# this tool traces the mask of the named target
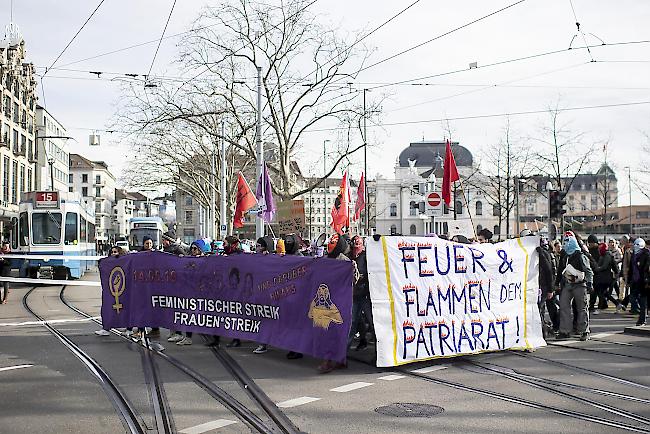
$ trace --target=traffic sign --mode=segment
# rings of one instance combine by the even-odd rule
[[[443,212],[442,202],[440,194],[436,192],[432,192],[427,194],[425,208],[425,215],[432,217],[442,216]]]

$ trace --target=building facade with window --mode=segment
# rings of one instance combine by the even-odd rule
[[[129,220],[134,217],[136,217],[135,212],[135,207],[134,202],[138,199],[125,190],[117,189],[115,191],[115,204],[113,208],[113,222],[115,229],[115,233],[116,237],[128,237],[129,233]]]
[[[209,217],[209,210],[200,204],[188,193],[177,190],[175,194],[176,226],[176,235],[184,242],[188,244],[201,237],[203,237],[208,233]]]
[[[56,138],[66,136],[66,130],[47,110],[39,105],[36,105],[36,144],[35,151],[36,153],[35,190],[53,191],[69,191],[68,185],[69,175],[69,147],[65,138]],[[55,184],[52,186],[52,179]]]
[[[425,215],[425,202],[427,194],[433,191],[441,193],[445,147],[445,141],[424,141],[411,143],[400,154],[394,167],[394,176],[391,180],[379,175],[373,185],[373,196],[374,204],[370,202],[371,208],[370,212],[372,222],[374,216],[377,233],[382,234],[424,235],[430,233],[450,235],[450,227],[454,219],[463,220],[466,226],[474,228],[477,232],[483,228],[487,228],[495,234],[493,239],[497,240],[502,234],[502,229],[494,212],[494,204],[489,200],[481,189],[475,186],[481,184],[475,180],[482,176],[474,165],[473,157],[470,151],[456,142],[452,143],[452,148],[461,181],[453,192],[451,206],[443,205],[442,215],[434,218]],[[471,177],[473,183],[463,182]]]
[[[34,144],[35,129],[36,79],[33,64],[26,61],[25,43],[16,25],[12,23],[7,26],[4,39],[0,43],[0,90],[2,101],[2,110],[0,114],[0,166],[2,170],[0,180],[0,231],[4,240],[9,237],[11,218],[18,217],[18,205],[23,192],[33,191],[36,161]]]
[[[561,179],[561,185],[559,189],[567,192],[565,199],[567,203],[565,207],[569,215],[582,216],[589,216],[602,221],[605,212],[618,206],[618,182],[614,172],[609,166],[604,164],[594,173],[579,174],[573,177],[565,177]],[[557,190],[556,182],[546,175],[536,175],[519,180],[519,205],[520,227],[526,225],[530,228],[531,224],[536,225],[541,222],[545,225],[548,218],[548,192],[546,187],[549,180]]]
[[[113,208],[116,197],[116,180],[104,161],[91,161],[80,155],[72,153],[70,157],[68,188],[70,192],[79,192],[82,197],[92,199],[95,204],[96,239],[99,251],[104,249],[115,241],[116,230],[113,224],[114,220],[114,213]]]

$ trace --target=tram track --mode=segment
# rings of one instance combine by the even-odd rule
[[[453,381],[433,377],[401,367],[392,369],[392,370],[408,377],[414,378],[459,390],[484,396],[544,411],[606,426],[632,432],[646,433],[650,433],[650,428],[642,427],[597,416],[582,412],[566,409],[499,392],[489,390]],[[372,365],[365,360],[355,357],[348,357],[348,359],[367,365]],[[650,424],[650,420],[639,416],[639,419],[647,420]],[[538,388],[537,385],[533,386],[532,382],[529,386]],[[647,423],[644,421],[638,421],[642,423]]]
[[[605,379],[621,384],[645,390],[650,390],[650,386],[637,382],[601,372],[586,368],[573,365],[563,362],[538,356],[528,353],[523,353],[515,351],[513,351],[506,353],[520,357],[538,361],[543,363],[562,367],[569,370],[586,374],[600,378]]]
[[[616,407],[612,405],[608,405],[596,402],[564,391],[557,388],[557,385],[552,386],[543,382],[540,377],[536,377],[527,375],[519,375],[508,368],[497,365],[485,364],[473,361],[464,358],[459,364],[461,368],[465,364],[478,369],[469,369],[473,372],[485,373],[490,374],[490,373],[542,390],[575,401],[593,408],[607,412],[617,416],[645,424],[650,426],[650,419]]]
[[[23,307],[33,316],[43,323],[41,324],[64,345],[74,356],[78,358],[98,382],[106,394],[121,420],[127,432],[134,434],[143,434],[147,432],[144,423],[138,415],[132,404],[119,386],[98,363],[71,340],[58,330],[50,325],[46,320],[35,312],[30,306],[28,302],[29,297],[38,286],[34,286],[25,293],[22,299]]]
[[[625,354],[608,351],[605,351],[591,348],[579,347],[561,343],[547,342],[547,345],[557,347],[569,348],[570,349],[585,351],[603,354],[634,359],[642,360],[646,361],[650,361],[649,357],[638,356],[629,354]]]
[[[181,361],[150,344],[147,340],[136,344],[150,354],[158,356],[185,374],[195,383],[252,429],[260,433],[271,434],[278,432],[270,426],[246,406],[230,394],[203,375]],[[222,348],[211,347],[213,353],[242,388],[273,422],[280,431],[286,434],[296,434],[301,432],[252,379]],[[65,297],[65,286],[63,286],[59,294],[61,302],[75,312],[101,326],[101,321],[70,303]],[[132,344],[135,341],[115,330],[109,330],[116,336]]]

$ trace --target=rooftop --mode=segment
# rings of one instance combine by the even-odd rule
[[[399,167],[410,167],[409,160],[417,167],[426,167],[430,168],[443,165],[446,149],[446,141],[423,141],[419,142],[413,142],[399,154]],[[457,167],[463,166],[468,167],[473,165],[473,157],[470,151],[456,142],[452,142],[451,147]]]

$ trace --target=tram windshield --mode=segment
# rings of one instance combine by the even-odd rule
[[[59,244],[61,240],[62,229],[61,231],[62,213],[53,213],[49,211],[45,213],[32,213],[32,228],[33,244]]]
[[[130,233],[129,240],[129,248],[132,250],[141,250],[143,246],[143,239],[146,235],[151,238],[154,244],[153,249],[158,249],[160,245],[161,231],[157,229],[153,228],[140,228],[136,229],[132,229]]]

